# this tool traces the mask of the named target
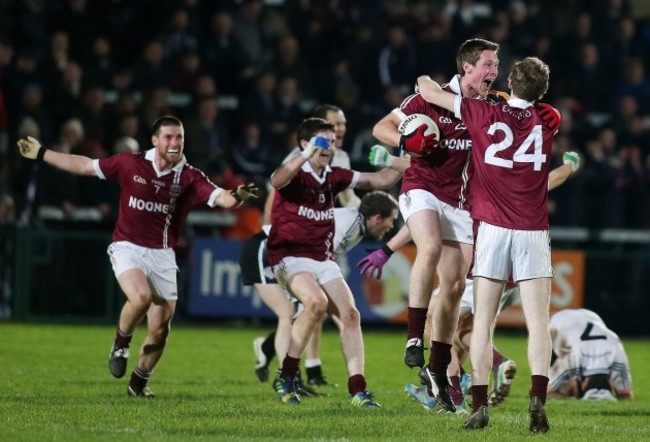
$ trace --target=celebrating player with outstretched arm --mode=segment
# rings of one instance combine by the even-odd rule
[[[163,353],[178,298],[177,275],[178,269],[173,248],[176,246],[189,210],[195,206],[206,204],[211,207],[234,208],[250,198],[255,198],[257,189],[253,184],[241,185],[235,190],[228,191],[215,185],[199,170],[189,165],[184,155],[184,129],[181,121],[174,116],[162,116],[153,123],[151,140],[153,147],[144,153],[124,153],[97,160],[83,156],[61,153],[43,148],[38,140],[31,137],[17,141],[20,152],[24,157],[44,162],[61,170],[80,175],[93,176],[118,182],[121,188],[118,219],[108,251],[115,275],[127,299],[122,309],[114,342],[109,357],[109,370],[114,377],[119,378],[125,376],[131,338],[137,326],[146,316],[148,333],[141,347],[139,357],[131,376],[127,391],[130,396],[153,398],[153,393],[147,385],[148,379]]]

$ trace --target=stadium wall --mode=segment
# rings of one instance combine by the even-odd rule
[[[2,253],[0,264],[0,319],[26,321],[56,321],[109,323],[115,321],[124,299],[115,281],[106,252],[111,236],[106,233],[33,229],[11,227],[0,231],[0,246]],[[650,249],[637,241],[605,241],[593,235],[582,237],[574,235],[570,238],[554,239],[553,265],[554,275],[551,310],[584,306],[600,313],[611,327],[622,335],[649,335],[645,324],[650,301],[646,291],[650,284]],[[177,252],[181,268],[179,314],[190,320],[230,318],[245,319],[273,319],[273,314],[261,301],[252,287],[242,287],[238,259],[241,241],[216,238],[198,237],[191,240],[187,249]],[[396,253],[385,267],[381,281],[361,279],[354,264],[365,255],[367,248],[376,248],[377,244],[363,242],[338,262],[353,292],[364,323],[392,324],[405,322],[409,272],[414,256],[414,248],[406,247]],[[522,307],[516,302],[500,316],[499,326],[523,327]]]

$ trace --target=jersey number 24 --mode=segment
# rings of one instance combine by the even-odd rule
[[[533,170],[540,171],[542,166],[547,160],[546,155],[542,153],[543,142],[541,125],[535,125],[531,131],[514,154],[512,160],[504,158],[497,157],[496,154],[511,147],[514,139],[514,135],[511,128],[503,122],[496,122],[489,127],[488,134],[493,135],[498,131],[504,132],[505,136],[501,142],[489,145],[485,152],[485,163],[504,168],[513,168],[515,162],[526,163],[533,163]]]

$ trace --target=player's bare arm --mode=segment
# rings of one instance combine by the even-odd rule
[[[405,223],[396,234],[387,242],[387,246],[393,251],[397,251],[399,249],[412,241],[412,237],[408,227]]]
[[[78,175],[91,176],[97,176],[93,166],[93,159],[84,156],[67,154],[47,149],[35,138],[29,136],[18,141],[17,144],[21,155],[29,159],[45,162],[52,166],[64,171]]]
[[[257,198],[258,189],[255,183],[240,184],[236,189],[228,191],[224,191],[219,194],[216,199],[216,204],[222,207],[229,209],[237,207],[246,201]]]
[[[275,189],[271,187],[268,191],[264,206],[263,212],[262,223],[264,225],[271,224],[271,215],[275,193]]]
[[[403,174],[405,170],[409,167],[410,167],[411,162],[410,158],[396,157],[394,157],[393,161],[390,167],[395,170]]]
[[[395,113],[391,112],[377,122],[373,128],[372,135],[382,143],[391,146],[399,146],[401,135],[398,130],[400,119]]]
[[[361,203],[361,199],[354,193],[353,189],[348,188],[342,191],[337,194],[337,198],[340,203],[343,207],[359,207]]]
[[[451,93],[443,90],[438,83],[433,80],[428,76],[425,75],[418,77],[417,83],[419,92],[423,99],[428,102],[448,110],[454,113],[454,103],[457,95]]]
[[[323,169],[324,165],[319,165],[319,152],[329,151],[333,139],[333,132],[331,141],[329,131],[323,131],[313,136],[309,141],[301,140],[300,143],[302,150],[301,154],[294,158],[280,165],[272,175],[270,180],[271,184],[275,189],[279,189],[289,184],[296,175],[304,163],[314,158],[317,160],[311,164],[317,172]],[[329,162],[331,158],[331,154],[327,156],[324,152],[325,161]]]
[[[216,199],[216,205],[227,209],[231,209],[236,207],[240,205],[241,201],[236,200],[234,196],[227,191],[222,191]]]
[[[302,156],[300,155],[280,165],[271,176],[270,181],[273,188],[278,189],[282,188],[290,183],[291,181],[296,175],[302,166],[307,160]]]
[[[369,155],[369,163],[374,166],[379,167],[389,167],[401,173],[403,173],[411,164],[410,158],[404,158],[395,156],[390,153],[387,148],[381,145],[373,145]]]
[[[549,191],[558,187],[564,183],[568,178],[571,175],[578,170],[580,163],[580,155],[576,152],[567,152],[563,154],[563,165],[556,168],[549,173],[548,186]]]
[[[401,172],[399,172],[390,168],[385,168],[380,171],[368,173],[369,172],[360,173],[360,177],[356,187],[357,188],[365,190],[378,189],[389,189],[397,183],[402,176]]]
[[[630,388],[621,389],[617,389],[615,390],[616,396],[618,399],[623,400],[630,400],[634,398],[633,392],[631,386]]]

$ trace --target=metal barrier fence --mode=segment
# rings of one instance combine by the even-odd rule
[[[29,321],[112,322],[117,315],[119,291],[106,255],[106,250],[111,234],[94,232],[45,230],[9,227],[0,231],[0,240],[4,257],[0,272],[5,283],[0,301],[4,303],[4,315],[12,319]],[[8,316],[7,311],[8,305],[11,309]]]

